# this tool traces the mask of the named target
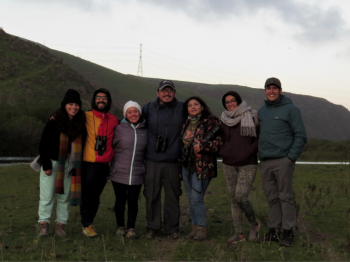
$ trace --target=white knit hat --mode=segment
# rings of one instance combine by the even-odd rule
[[[138,103],[131,100],[127,102],[124,106],[123,112],[125,119],[126,117],[126,112],[129,108],[133,107],[137,108],[140,112],[140,114],[142,113],[140,105]]]

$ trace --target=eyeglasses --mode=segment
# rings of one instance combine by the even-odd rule
[[[167,93],[171,94],[175,92],[173,89],[161,89],[163,90],[158,90],[162,93]]]
[[[106,96],[97,96],[96,95],[95,100],[106,100],[104,101],[108,100],[108,97]]]
[[[237,102],[237,100],[231,100],[229,101],[225,101],[225,104],[228,105],[228,104]]]

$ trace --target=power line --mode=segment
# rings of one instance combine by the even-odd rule
[[[138,67],[137,76],[139,76],[143,77],[142,61],[142,44],[140,44],[140,58]]]

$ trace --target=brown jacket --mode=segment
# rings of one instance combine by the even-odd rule
[[[230,127],[225,124],[221,121],[222,139],[222,143],[219,153],[223,158],[223,163],[227,165],[234,166],[239,166],[252,165],[257,164],[258,139],[260,132],[259,125],[256,129],[257,137],[243,136],[240,135],[241,124]]]

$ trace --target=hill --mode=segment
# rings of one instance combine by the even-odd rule
[[[83,108],[88,109],[90,104],[90,100],[94,89],[92,85],[58,58],[49,53],[47,49],[39,46],[31,42],[21,40],[17,37],[11,36],[2,32],[0,36],[0,126],[1,141],[0,155],[34,155],[38,154],[38,144],[43,127],[52,112],[53,112],[59,107],[65,93],[70,88],[74,88],[80,92],[83,103]]]
[[[157,87],[161,79],[143,78],[131,75],[125,75],[103,67],[93,63],[56,50],[49,50],[49,52],[60,58],[68,65],[86,79],[93,85],[97,87],[104,87],[110,90],[117,105],[121,107],[130,99],[134,100],[142,104],[155,100]],[[291,98],[293,102],[301,111],[306,128],[307,133],[309,138],[325,139],[335,141],[350,140],[350,111],[343,106],[333,104],[325,99],[311,96],[283,92],[283,94]],[[245,101],[255,109],[259,109],[264,103],[265,96],[263,88],[257,89],[244,86],[232,85],[212,85],[200,83],[196,83],[173,80],[177,89],[177,98],[182,101],[193,95],[199,95],[207,102],[214,113],[219,116],[223,110],[221,99],[223,94],[230,90],[234,90],[238,92]]]
[[[90,102],[93,91],[100,87],[108,88],[111,92],[114,105],[111,112],[121,119],[123,105],[129,100],[135,100],[142,105],[156,99],[156,91],[160,79],[144,78],[122,74],[90,62],[56,50],[52,50],[23,39],[7,34],[1,29],[0,36],[0,116],[1,120],[0,127],[2,145],[0,149],[0,155],[11,155],[32,156],[38,154],[38,144],[43,127],[51,113],[58,108],[65,92],[70,88],[74,88],[80,92],[83,103],[83,109],[90,109]],[[301,110],[309,138],[327,139],[336,141],[345,140],[350,140],[350,112],[342,106],[335,105],[321,98],[286,93]],[[247,87],[234,85],[212,85],[174,80],[177,90],[177,97],[181,102],[193,95],[199,95],[205,100],[216,115],[220,115],[223,109],[221,102],[222,95],[229,90],[234,90],[241,94],[242,98],[256,110],[261,106],[265,97],[263,89],[255,89]]]

